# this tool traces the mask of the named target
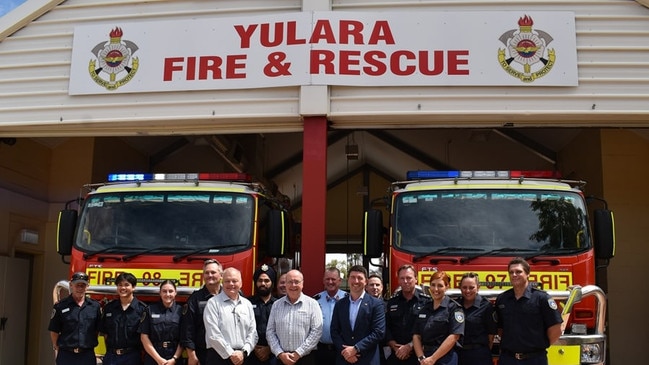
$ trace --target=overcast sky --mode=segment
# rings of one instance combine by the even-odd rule
[[[27,0],[0,0],[0,16],[2,16],[13,9],[25,2]]]

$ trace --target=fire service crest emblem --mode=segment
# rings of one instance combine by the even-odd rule
[[[537,79],[544,76],[549,73],[555,63],[556,57],[554,49],[549,49],[548,44],[552,42],[553,38],[547,33],[541,30],[533,29],[533,19],[527,15],[518,19],[519,30],[513,29],[506,32],[498,38],[506,47],[498,49],[498,60],[500,65],[507,73],[514,77],[518,78],[523,82],[531,83]]]
[[[115,27],[109,34],[109,42],[102,42],[98,44],[92,49],[92,54],[97,58],[90,60],[88,70],[92,79],[99,85],[109,90],[115,90],[129,82],[133,78],[137,71],[139,66],[139,61],[137,57],[132,56],[138,50],[138,46],[133,42],[126,40],[122,40],[123,33],[121,28]]]

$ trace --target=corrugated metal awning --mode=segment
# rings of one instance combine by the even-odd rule
[[[34,1],[26,0],[25,2],[1,18],[0,19],[0,42],[44,14],[66,0],[58,0]]]

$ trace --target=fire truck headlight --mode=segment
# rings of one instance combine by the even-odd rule
[[[581,347],[581,363],[584,364],[599,363],[604,361],[603,357],[602,359],[603,353],[602,348],[602,344],[598,343],[592,344],[583,344]]]

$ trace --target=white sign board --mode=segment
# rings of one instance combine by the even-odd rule
[[[75,27],[69,90],[70,95],[113,93],[252,88],[309,85],[398,86],[577,86],[577,58],[574,12],[401,12],[309,12],[209,19],[87,25]]]

